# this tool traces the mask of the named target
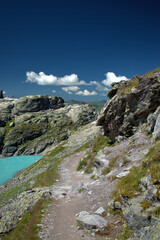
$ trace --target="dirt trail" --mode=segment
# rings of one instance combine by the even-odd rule
[[[110,194],[111,188],[106,189],[106,182],[103,183],[102,181],[98,180],[95,181],[90,179],[90,175],[75,171],[77,167],[79,160],[85,155],[84,151],[73,155],[67,158],[61,166],[61,178],[59,182],[55,185],[55,189],[61,190],[53,204],[54,205],[50,205],[49,211],[43,220],[43,225],[41,233],[39,234],[42,239],[55,240],[68,240],[72,239],[77,240],[83,239],[85,240],[104,239],[108,239],[105,237],[101,237],[99,238],[89,234],[84,234],[83,230],[79,230],[76,224],[76,214],[84,210],[89,211],[91,214],[101,206],[106,207],[106,202]],[[83,182],[82,188],[81,190],[81,185]]]

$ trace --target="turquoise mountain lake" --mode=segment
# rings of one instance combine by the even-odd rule
[[[13,177],[15,173],[31,165],[36,161],[40,159],[43,156],[41,155],[29,155],[27,156],[17,156],[4,158],[0,158],[0,185],[2,184]]]

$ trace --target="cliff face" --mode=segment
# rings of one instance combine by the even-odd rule
[[[88,105],[81,105],[68,106],[64,107],[64,101],[61,97],[41,96],[26,96],[28,97],[23,97],[16,101],[7,103],[1,103],[0,110],[1,115],[0,120],[1,125],[0,132],[0,147],[1,153],[5,156],[20,155],[29,154],[38,154],[45,150],[49,146],[53,144],[57,144],[62,141],[68,138],[72,130],[76,127],[83,125],[92,121],[96,119],[97,114],[94,108]]]
[[[111,90],[109,91],[108,96],[110,99],[105,105],[97,121],[97,125],[103,126],[104,131],[106,135],[107,135],[114,141],[116,136],[123,136],[128,137],[132,135],[137,129],[140,125],[147,122],[147,118],[150,114],[154,112],[160,104],[160,69],[156,69],[155,71],[148,73],[144,75],[138,75],[127,81],[122,81],[113,85]]]

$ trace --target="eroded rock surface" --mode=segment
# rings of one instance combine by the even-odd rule
[[[154,112],[160,104],[160,70],[158,69],[150,73],[143,75],[138,75],[131,79],[126,82],[122,82],[115,84],[108,94],[111,99],[107,102],[102,111],[97,122],[97,125],[103,126],[105,134],[109,136],[114,141],[116,136],[120,135],[127,137],[133,135],[133,134],[141,124],[146,123],[148,115]]]
[[[68,139],[72,131],[76,128],[80,126],[91,122],[97,118],[97,113],[94,108],[87,104],[83,105],[64,106],[64,101],[62,98],[46,96],[26,96],[28,97],[23,97],[13,103],[4,102],[0,105],[1,119],[1,126],[4,126],[4,129],[1,128],[0,135],[0,149],[4,156],[38,154],[44,151],[45,149],[53,144],[57,144],[62,141]]]

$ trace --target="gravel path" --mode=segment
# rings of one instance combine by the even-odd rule
[[[83,151],[67,158],[61,166],[61,178],[59,182],[55,186],[55,191],[61,190],[59,194],[50,207],[48,212],[45,216],[43,220],[42,231],[38,234],[42,239],[55,240],[68,240],[72,239],[77,240],[82,239],[87,240],[102,239],[106,239],[106,237],[101,237],[99,238],[92,233],[92,235],[88,232],[87,234],[78,228],[76,222],[76,214],[79,212],[84,210],[92,213],[96,210],[101,206],[105,207],[106,203],[111,191],[111,187],[110,189],[106,187],[106,182],[100,182],[100,180],[92,181],[89,174],[84,174],[81,172],[77,172],[76,168],[80,159],[85,155],[85,151]]]

